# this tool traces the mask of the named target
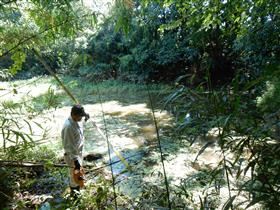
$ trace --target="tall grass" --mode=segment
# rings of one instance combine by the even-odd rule
[[[125,82],[117,80],[108,80],[101,82],[97,83],[90,81],[85,81],[81,78],[66,76],[68,77],[62,77],[63,82],[76,97],[81,103],[95,103],[99,101],[99,96],[101,96],[103,101],[117,100],[118,101],[125,104],[142,103],[148,103],[148,93],[148,88],[155,101],[159,102],[162,98],[170,93],[168,85],[156,84],[138,84]]]

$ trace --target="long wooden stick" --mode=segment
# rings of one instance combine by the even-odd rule
[[[126,167],[126,168],[130,170],[131,169],[130,166],[126,160],[118,151],[114,149],[113,145],[108,141],[109,144],[111,148],[116,155],[120,160]],[[106,140],[106,136],[105,135],[101,130],[96,124],[95,122],[91,120],[91,121],[93,125],[97,130],[102,137]]]
[[[66,164],[62,164],[64,163],[58,164],[59,163],[48,164],[32,162],[24,162],[12,161],[8,161],[0,160],[0,166],[3,167],[16,167],[31,168],[44,167],[46,166],[55,167],[61,168],[66,167],[70,167]],[[120,160],[118,160],[113,162],[110,164],[106,164],[89,170],[92,171],[93,171],[101,169],[108,166],[116,164],[122,161]],[[143,154],[141,153],[137,153],[123,159],[126,160],[132,158],[138,155]],[[92,167],[92,165],[84,165],[82,166],[86,168],[88,167]]]
[[[44,167],[49,164],[30,162],[25,162],[9,161],[0,161],[0,166],[7,167],[18,167],[31,168]],[[67,167],[67,165],[65,164],[50,164],[51,167]]]
[[[53,76],[63,89],[70,98],[77,104],[79,104],[79,102],[73,95],[66,87],[61,81],[58,77],[52,70],[50,67],[45,61],[42,56],[37,50],[33,49],[33,51],[39,60],[43,65],[48,72]]]

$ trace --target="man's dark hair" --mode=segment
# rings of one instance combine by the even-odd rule
[[[79,105],[74,105],[71,110],[71,115],[86,116],[87,114],[85,112],[84,108],[82,106],[78,104]]]

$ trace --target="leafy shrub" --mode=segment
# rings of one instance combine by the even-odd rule
[[[9,73],[8,69],[0,69],[0,81],[5,81],[11,78],[12,78],[12,74],[10,73]]]
[[[89,73],[86,74],[86,78],[87,77],[92,80],[99,81],[101,81],[109,79],[113,77],[112,73],[113,71],[113,70],[110,64],[104,63],[99,63],[94,66],[95,67],[87,68],[86,69]],[[90,70],[92,71],[89,71]]]
[[[50,86],[47,91],[47,92],[37,97],[35,97],[30,101],[25,104],[28,105],[29,109],[29,112],[32,112],[39,113],[52,108],[56,108],[60,106],[61,102],[60,99],[61,101],[60,95],[57,94],[55,90],[52,86]]]
[[[280,104],[280,82],[279,78],[276,78],[276,79],[272,81],[268,81],[266,85],[266,89],[262,95],[263,96],[261,96],[257,98],[258,106],[263,112],[270,113],[276,112],[279,110]]]

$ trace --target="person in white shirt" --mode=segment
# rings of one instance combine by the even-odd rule
[[[71,196],[77,197],[77,193],[80,189],[79,183],[75,182],[73,175],[74,171],[76,170],[80,170],[80,169],[82,165],[83,157],[82,157],[84,141],[83,128],[81,123],[80,122],[84,116],[86,121],[89,117],[89,116],[81,105],[74,105],[71,109],[71,116],[66,120],[64,124],[61,132],[62,142],[64,150],[64,159],[69,168],[70,185],[71,191]]]

